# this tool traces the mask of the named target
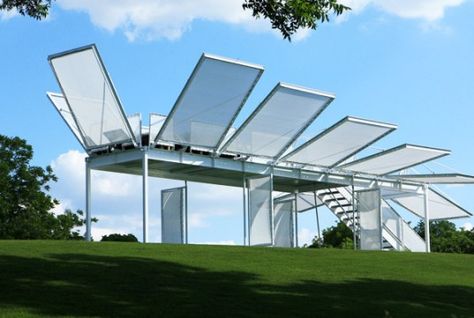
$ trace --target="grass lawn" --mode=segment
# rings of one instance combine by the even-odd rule
[[[191,245],[181,246],[155,244],[66,242],[58,241],[0,241],[0,317],[70,316],[89,317],[296,317],[474,317],[474,255],[400,253],[396,252],[359,252],[340,250],[283,249]]]

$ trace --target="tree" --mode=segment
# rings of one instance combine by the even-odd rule
[[[0,4],[0,10],[11,10],[15,9],[23,16],[27,15],[35,19],[40,20],[47,16],[51,5],[51,0],[3,0]]]
[[[113,233],[115,234],[106,235],[102,236],[102,237],[101,241],[106,242],[106,241],[125,242],[138,242],[138,239],[132,234],[121,234]]]
[[[279,30],[285,39],[291,40],[291,36],[301,28],[317,29],[318,23],[323,23],[329,21],[329,16],[331,13],[339,15],[346,11],[351,9],[335,0],[245,0],[243,6],[244,10],[250,9],[254,17],[258,18],[262,17],[271,21],[272,28]]]
[[[26,141],[18,137],[11,138],[0,134],[0,239],[82,239],[76,228],[84,225],[83,212],[79,210],[75,212],[67,209],[64,214],[56,215],[51,211],[59,202],[48,194],[50,189],[49,183],[58,180],[49,166],[45,168],[30,165],[33,155],[33,149]],[[98,221],[93,218],[93,222]]]
[[[345,225],[344,222],[340,221],[336,225],[323,230],[323,239],[321,243],[321,240],[315,237],[312,244],[307,247],[313,248],[326,247],[330,247],[348,249],[353,249],[353,234],[350,228]]]
[[[430,230],[431,252],[458,253],[474,253],[474,230],[467,231],[462,229],[458,231],[454,223],[444,220],[439,221],[430,221]],[[415,232],[424,238],[425,234],[425,224],[421,219],[414,228]]]

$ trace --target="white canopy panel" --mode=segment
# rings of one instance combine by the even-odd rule
[[[155,141],[162,141],[209,148],[216,150],[263,72],[263,68],[260,66],[203,54],[172,109]]]
[[[86,148],[81,135],[77,126],[67,103],[63,95],[62,94],[52,93],[48,92],[47,95],[51,102],[55,107],[58,112],[77,139],[82,146]]]
[[[450,151],[446,150],[414,145],[405,144],[400,146],[345,164],[339,167],[344,169],[358,172],[379,175],[384,175],[411,167],[432,160],[448,155]]]
[[[95,45],[92,45],[53,55],[48,57],[49,61],[74,118],[87,150],[108,145],[128,143],[135,143],[134,136],[109,76],[106,71]]]
[[[395,130],[398,126],[348,116],[321,133],[304,144],[281,159],[283,161],[312,165],[332,167],[342,162],[373,143]]]
[[[474,176],[467,175],[454,173],[449,173],[445,174],[421,174],[405,175],[401,175],[393,176],[393,178],[401,179],[411,181],[423,183],[438,184],[474,184]]]
[[[471,216],[472,214],[446,197],[432,189],[429,189],[428,194],[428,200],[429,218],[430,220],[449,219],[467,217]],[[424,217],[424,199],[423,195],[416,195],[412,196],[408,196],[395,198],[392,198],[393,201],[406,209],[421,217]]]
[[[330,103],[335,98],[333,95],[285,84],[279,83],[223,147],[221,151],[227,151],[235,153],[253,156],[260,156],[272,158],[278,158],[287,148],[303,131]]]

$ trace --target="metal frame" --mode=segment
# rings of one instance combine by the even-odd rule
[[[310,146],[313,143],[321,139],[330,133],[335,130],[340,126],[347,122],[351,122],[364,124],[379,127],[386,128],[390,129],[388,131],[377,138],[354,151],[347,155],[343,158],[334,163],[327,167],[332,168],[343,162],[352,156],[359,152],[383,138],[398,128],[398,126],[396,125],[374,121],[359,118],[351,116],[346,116],[346,117],[337,122],[316,136],[312,138],[291,152],[277,160],[295,163],[299,164],[314,165],[310,163],[306,163],[289,160],[287,159]]]
[[[445,173],[437,174],[439,173],[436,173],[432,174],[412,174],[392,176],[387,176],[393,178],[406,180],[423,183],[430,184],[474,184],[474,176],[465,174],[455,173]],[[428,182],[421,179],[428,178],[432,177],[437,178],[438,178],[454,178],[458,177],[472,179],[472,181],[450,182]]]
[[[158,134],[153,142],[154,145],[160,141],[175,143],[174,141],[167,140],[162,138],[163,133],[168,126],[171,119],[176,112],[180,103],[187,92],[189,87],[193,81],[206,58],[209,59],[227,63],[235,64],[250,68],[258,69],[258,74],[250,88],[240,104],[231,120],[227,125],[221,137],[220,137],[213,150],[217,151],[236,118],[259,80],[264,70],[263,66],[258,65],[227,58],[219,57],[211,54],[203,53],[184,86],[165,121]],[[206,146],[179,142],[183,145],[190,146],[208,148],[210,147]],[[149,143],[152,143],[151,139]]]
[[[126,115],[124,111],[123,106],[119,98],[114,85],[111,79],[100,55],[94,43],[89,45],[83,46],[75,49],[69,50],[54,54],[48,56],[48,61],[59,86],[68,106],[71,111],[72,116],[79,130],[81,136],[84,141],[84,145],[87,146],[85,143],[85,137],[83,132],[81,126],[78,121],[75,114],[72,110],[68,98],[60,81],[57,73],[53,65],[52,60],[54,59],[63,57],[69,55],[78,53],[89,50],[92,50],[96,58],[102,72],[118,105],[119,111],[125,120],[125,124],[128,131],[129,135],[133,137],[131,140],[132,144],[136,147],[137,145],[135,141],[134,135],[131,128]],[[129,142],[130,140],[124,140],[101,145],[99,146],[87,147],[85,151],[89,152],[95,149],[115,145],[117,144]]]
[[[281,82],[277,84],[252,113],[221,148],[220,153],[225,152],[236,153],[233,151],[229,151],[228,148],[231,144],[244,130],[248,125],[258,114],[267,104],[278,90],[280,87],[284,88],[321,96],[328,98],[328,101],[309,119],[305,125],[301,127],[298,131],[282,148],[274,157],[267,156],[261,155],[257,155],[258,157],[262,157],[267,158],[274,160],[278,159],[288,148],[304,131],[307,127],[311,125],[314,121],[329,105],[335,98],[334,94],[324,92],[312,89],[302,87],[290,84],[282,83]],[[239,152],[240,155],[252,156],[256,156],[255,154]]]
[[[59,93],[47,92],[46,94],[48,98],[53,105],[57,112],[60,116],[65,124],[66,124],[82,147],[87,153],[87,147],[86,149],[85,142],[80,138],[83,138],[80,130],[75,120],[71,110],[67,101],[63,95]],[[79,135],[80,136],[77,135],[61,113],[60,109],[56,106],[56,104],[53,100],[52,96],[62,98],[65,100],[67,106],[72,118],[73,118],[73,122],[76,126],[74,127],[76,128]]]
[[[355,170],[351,170],[350,167],[351,166],[377,158],[385,155],[391,153],[404,149],[409,148],[421,148],[430,151],[438,151],[445,152],[441,154],[429,159],[418,162],[417,163],[402,167],[382,174],[378,174],[378,176],[385,176],[391,173],[406,169],[440,158],[450,154],[452,152],[449,150],[438,148],[422,146],[411,144],[402,144],[402,145],[386,150],[380,152],[357,160],[356,160],[337,167],[339,168],[356,172],[360,172]]]

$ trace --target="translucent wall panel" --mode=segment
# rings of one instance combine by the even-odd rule
[[[403,221],[401,217],[391,208],[389,204],[382,200],[381,204],[382,214],[382,222],[384,227],[387,231],[389,235],[384,235],[384,238],[387,239],[394,249],[399,251],[404,250],[403,239]],[[393,237],[393,240],[390,240],[390,237]]]
[[[465,217],[469,217],[471,214],[460,206],[441,194],[429,188],[428,195],[428,200],[429,216],[430,220],[445,219]],[[423,195],[414,195],[412,196],[393,198],[392,200],[403,207],[424,219],[424,199]]]
[[[349,170],[359,172],[379,175],[383,175],[398,171],[438,158],[449,154],[451,151],[439,149],[405,144],[376,154],[341,166],[339,167]]]
[[[337,123],[284,157],[281,161],[287,161],[305,164],[316,165],[331,167],[345,160],[386,135],[396,129],[396,126],[367,120],[350,117],[347,117]]]
[[[237,131],[223,148],[224,151],[249,155],[260,156],[275,158],[279,157],[287,148],[302,132],[329,104],[334,98],[334,96],[307,89],[300,88],[279,83],[253,113]]]
[[[279,247],[293,247],[293,222],[292,218],[294,201],[292,200],[283,201],[275,202],[274,209],[274,236],[275,234],[274,246]]]
[[[138,112],[137,114],[135,114],[127,116],[128,121],[134,135],[136,143],[140,145],[141,143],[141,131],[142,125],[141,120],[141,116]]]
[[[66,101],[62,94],[51,93],[47,93],[47,95],[54,106],[73,133],[81,145],[86,148],[81,135],[72,115],[72,114]]]
[[[161,217],[162,239],[162,243],[171,243],[182,244],[184,241],[184,200],[185,190],[184,186],[179,188],[161,190]]]
[[[411,181],[423,183],[440,184],[474,184],[474,176],[465,175],[461,174],[453,174],[431,174],[409,175],[402,175],[396,176],[397,179],[401,179]]]
[[[203,55],[197,65],[164,124],[163,128],[155,140],[205,147],[216,149],[234,120],[263,71],[262,67],[240,62],[207,55]]]
[[[160,131],[167,117],[163,115],[157,114],[153,114],[153,112],[150,116],[149,136],[150,143],[151,142],[156,139],[156,138]]]
[[[381,198],[379,189],[375,189],[373,190],[363,190],[357,192],[358,198],[358,206],[360,218],[359,220],[360,228],[360,246],[362,250],[382,250],[382,238],[381,215]]]
[[[272,245],[272,186],[272,181],[270,176],[264,176],[266,177],[248,179],[249,217],[249,241],[250,245],[257,245],[268,246]]]
[[[134,136],[129,125],[110,79],[103,65],[95,46],[86,47],[49,57],[50,62],[62,91],[75,118],[87,149],[113,144],[119,144],[134,141]]]

